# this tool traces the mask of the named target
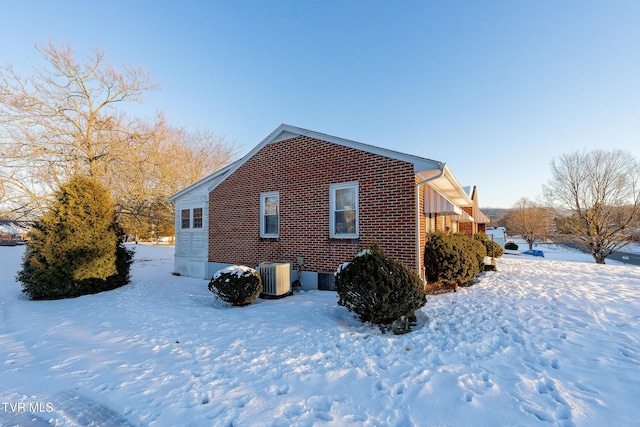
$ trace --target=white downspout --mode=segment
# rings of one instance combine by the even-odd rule
[[[415,187],[416,189],[416,241],[416,257],[419,275],[422,276],[423,282],[427,279],[424,277],[421,266],[422,262],[420,254],[421,253],[420,242],[420,199],[419,187],[424,184],[432,180],[442,177],[444,173],[445,164],[441,164],[440,173],[432,177],[423,180],[417,183]]]

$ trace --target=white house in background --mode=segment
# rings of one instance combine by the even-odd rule
[[[209,202],[210,188],[216,184],[234,164],[232,163],[175,194],[168,199],[175,204],[175,231],[176,235],[174,267],[174,272],[186,276],[208,279],[207,266],[208,262]]]
[[[504,249],[507,238],[506,227],[487,227],[486,232],[487,236],[495,242],[499,244]]]

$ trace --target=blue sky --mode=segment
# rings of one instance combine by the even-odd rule
[[[41,59],[33,47],[38,42],[70,43],[83,54],[97,45],[106,51],[110,63],[143,66],[163,88],[147,95],[145,103],[134,111],[150,118],[155,110],[163,110],[175,125],[208,128],[240,143],[243,155],[283,123],[446,162],[463,185],[477,185],[481,207],[511,207],[520,197],[537,198],[550,175],[550,160],[573,150],[623,149],[640,159],[640,1],[634,1],[179,1],[52,1],[0,0],[3,19],[0,28],[0,65],[9,61],[23,71]]]

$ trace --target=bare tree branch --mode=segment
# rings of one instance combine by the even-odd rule
[[[529,250],[531,250],[536,240],[550,233],[550,228],[552,221],[551,215],[543,208],[527,198],[521,198],[513,207],[507,218],[507,224],[510,234],[518,234],[526,241],[529,246]]]
[[[565,231],[573,235],[575,240],[591,253],[597,263],[604,263],[607,256],[626,246],[637,233],[638,221],[640,217],[640,164],[628,153],[621,151],[607,151],[598,150],[591,152],[575,152],[563,155],[551,162],[552,178],[544,190],[546,201],[554,210],[559,218]]]
[[[228,163],[236,153],[236,144],[208,131],[173,128],[159,112],[152,123],[129,117],[118,109],[125,103],[142,101],[145,93],[159,88],[145,70],[127,65],[117,69],[107,63],[104,51],[98,48],[80,60],[70,45],[56,46],[50,42],[36,46],[43,58],[43,65],[27,76],[20,76],[10,64],[0,70],[0,139],[2,154],[0,162],[0,206],[28,213],[36,212],[46,205],[49,196],[73,175],[91,175],[110,189],[120,215],[131,218],[136,227],[149,228],[152,222],[156,228],[173,226],[172,207],[167,201],[167,197]]]

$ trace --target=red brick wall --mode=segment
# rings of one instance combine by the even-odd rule
[[[458,231],[470,237],[473,236],[474,232],[474,223],[472,222],[460,222],[458,225],[459,229]],[[471,216],[473,216],[473,209],[472,205],[467,207],[462,207],[462,208],[465,212]]]
[[[333,271],[342,263],[351,259],[362,246],[376,239],[388,255],[417,271],[415,250],[416,228],[415,179],[413,164],[311,138],[301,136],[265,146],[210,193],[209,212],[209,261],[253,266],[268,260],[288,261],[296,265],[296,257],[303,256],[306,271]],[[359,184],[359,239],[329,239],[329,185],[357,180]],[[280,239],[260,239],[260,192],[280,191]]]

